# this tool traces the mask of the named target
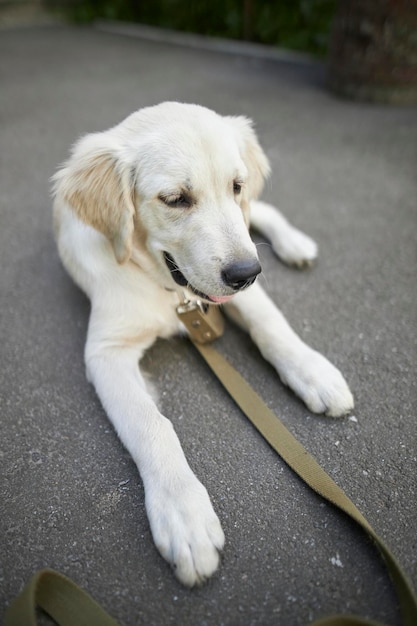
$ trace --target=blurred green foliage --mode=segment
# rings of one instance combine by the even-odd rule
[[[89,22],[97,18],[138,22],[159,27],[214,36],[236,39],[242,39],[304,51],[319,55],[325,55],[333,15],[338,0],[150,0],[65,0],[64,4],[71,18],[78,22]]]

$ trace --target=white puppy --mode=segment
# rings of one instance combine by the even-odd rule
[[[353,408],[353,398],[340,372],[298,337],[255,280],[260,271],[256,248],[248,233],[249,220],[270,241],[276,253],[287,262],[298,265],[309,264],[316,258],[316,245],[310,238],[293,228],[275,208],[256,201],[269,170],[268,160],[260,147],[249,120],[243,117],[223,117],[201,106],[175,103],[167,103],[137,111],[109,131],[87,135],[76,143],[69,160],[54,177],[54,218],[59,252],[65,268],[92,301],[85,355],[87,374],[117,432],[136,463],[144,484],[147,512],[155,543],[162,556],[171,563],[179,580],[189,586],[202,582],[216,571],[225,537],[206,490],[191,471],[170,421],[159,412],[137,365],[145,351],[157,339],[185,331],[175,312],[183,296],[223,305],[227,313],[248,331],[266,359],[274,365],[282,381],[293,389],[313,412],[339,417]]]

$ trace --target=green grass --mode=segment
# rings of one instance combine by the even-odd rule
[[[65,10],[73,21],[87,23],[99,18],[137,22],[182,31],[235,39],[246,40],[308,52],[320,56],[326,55],[332,19],[338,0],[202,0],[198,1],[180,0],[64,0]]]

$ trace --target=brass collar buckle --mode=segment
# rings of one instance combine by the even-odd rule
[[[176,309],[177,315],[186,328],[192,340],[198,343],[209,343],[222,336],[224,329],[224,320],[218,306],[205,304],[200,300],[189,300],[185,299]]]

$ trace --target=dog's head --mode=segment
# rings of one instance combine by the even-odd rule
[[[140,110],[109,131],[88,135],[76,144],[71,158],[55,178],[55,190],[82,220],[105,235],[111,241],[118,263],[125,263],[131,258],[140,264],[141,255],[151,256],[161,282],[166,287],[177,285],[187,287],[206,300],[223,303],[239,290],[252,283],[261,270],[255,247],[248,233],[250,201],[258,196],[269,171],[268,161],[258,142],[250,121],[243,117],[223,117],[203,107],[169,102]]]

